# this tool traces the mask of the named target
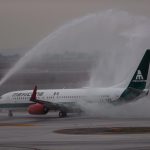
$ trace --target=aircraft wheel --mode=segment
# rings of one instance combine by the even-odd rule
[[[47,107],[44,107],[44,111],[46,115],[47,114],[49,110]]]
[[[65,118],[67,115],[68,114],[64,111],[60,111],[59,114],[60,119],[61,118]]]
[[[11,117],[13,117],[13,113],[12,110],[9,110],[8,112],[8,116]]]

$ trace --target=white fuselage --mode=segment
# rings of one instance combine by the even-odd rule
[[[71,105],[69,106],[76,104],[78,105],[84,101],[84,102],[93,103],[110,103],[117,100],[120,96],[124,90],[125,89],[119,88],[87,88],[83,89],[62,89],[48,90],[50,89],[44,90],[38,90],[37,95],[37,99],[47,102],[50,102],[54,104]],[[30,100],[31,95],[33,91],[31,90],[26,90],[22,91],[16,91],[7,93],[3,95],[2,96],[0,102],[0,108],[24,108],[29,106],[32,102]]]

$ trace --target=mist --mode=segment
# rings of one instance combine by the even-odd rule
[[[57,30],[50,34],[32,49],[23,56],[8,72],[0,82],[0,85],[4,84],[12,75],[20,71],[28,64],[37,62],[37,66],[40,61],[47,59],[48,60],[52,54],[58,54],[68,52],[87,53],[93,54],[99,56],[96,64],[91,70],[90,80],[87,84],[82,86],[95,87],[106,87],[113,86],[117,84],[124,88],[128,83],[136,69],[146,49],[150,48],[150,35],[149,30],[150,22],[149,18],[142,16],[134,16],[124,11],[110,10],[106,11],[88,15],[74,20],[64,25]],[[109,106],[110,105],[96,106],[87,104],[85,109],[88,113],[113,117],[115,116],[126,117],[142,117],[146,116],[150,117],[149,109],[150,104],[147,98],[133,103],[122,106],[117,107]]]
[[[121,105],[116,106],[109,104],[101,104],[91,103],[83,102],[83,100],[80,104],[81,107],[84,112],[84,114],[91,117],[114,118],[145,118],[149,118],[150,116],[150,110],[149,112],[150,105],[149,98],[142,98],[142,99],[129,103]]]

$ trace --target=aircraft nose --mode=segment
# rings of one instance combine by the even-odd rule
[[[4,99],[4,95],[0,95],[0,101],[3,101]]]
[[[0,101],[3,100],[1,95],[0,97]]]

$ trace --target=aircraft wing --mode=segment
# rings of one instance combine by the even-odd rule
[[[37,103],[43,104],[44,105],[48,108],[54,110],[61,110],[70,111],[70,108],[72,108],[67,106],[60,104],[62,103],[57,104],[59,103],[54,103],[49,101],[41,100],[37,99],[37,87],[36,85],[31,96],[30,101]]]

